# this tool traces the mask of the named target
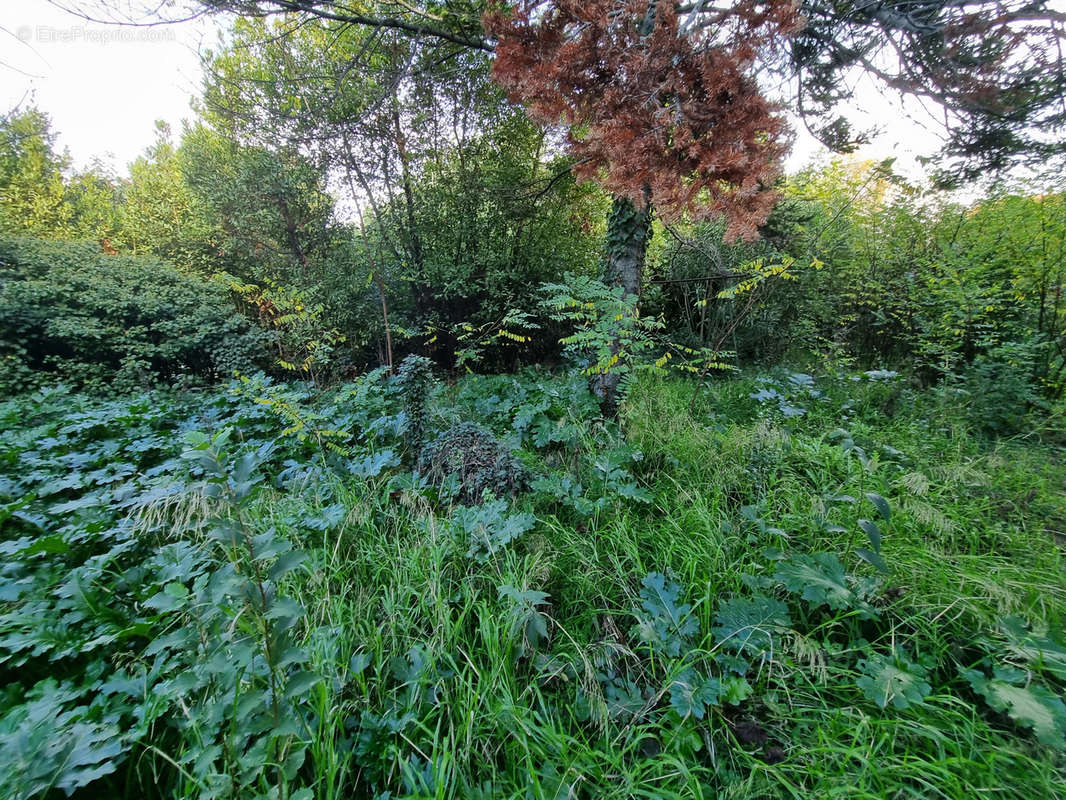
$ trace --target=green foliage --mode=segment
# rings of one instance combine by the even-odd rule
[[[482,561],[486,560],[498,551],[531,529],[535,521],[533,516],[527,513],[508,514],[508,502],[501,499],[489,501],[479,506],[457,506],[444,524],[451,531],[457,534],[468,543],[467,557]]]
[[[830,553],[816,553],[811,555],[797,555],[788,560],[778,563],[773,577],[783,585],[786,590],[815,605],[825,604],[832,610],[850,609],[854,603],[854,595],[847,583],[844,566],[836,556]]]
[[[418,454],[423,446],[429,413],[428,404],[434,385],[431,361],[424,357],[411,354],[407,356],[401,363],[396,372],[396,381],[403,394],[404,410],[406,415],[408,447],[412,453]]]
[[[927,681],[928,671],[925,667],[909,660],[903,652],[894,650],[890,655],[872,654],[865,659],[859,661],[858,666],[863,675],[858,679],[857,684],[867,698],[883,709],[890,704],[897,710],[904,710],[915,704],[922,704],[932,689]]]
[[[533,590],[521,591],[511,585],[498,586],[499,598],[509,598],[512,604],[507,613],[511,621],[511,632],[513,637],[520,641],[519,656],[524,657],[547,645],[550,637],[548,623],[551,618],[537,607],[550,605],[549,601],[550,595],[544,592]]]
[[[216,246],[215,272],[228,272],[249,283],[274,283],[309,290],[317,284],[333,285],[333,276],[325,272],[340,232],[333,227],[333,201],[324,190],[325,178],[312,162],[291,148],[243,146],[202,124],[186,131],[174,157],[183,179],[189,203],[204,209],[216,227],[211,237]]]
[[[55,389],[0,402],[0,675],[8,687],[0,699],[0,777],[5,796],[37,797],[71,788],[75,797],[446,796],[546,796],[579,780],[591,794],[636,794],[651,784],[657,796],[824,794],[843,791],[888,797],[911,786],[915,774],[936,776],[942,795],[961,798],[992,790],[1052,799],[1063,777],[1054,749],[1062,739],[1061,551],[1045,532],[1057,519],[1064,470],[1039,442],[983,443],[963,435],[963,408],[947,417],[935,393],[918,393],[891,422],[880,413],[884,380],[812,377],[805,415],[787,419],[750,396],[764,385],[747,376],[710,383],[690,415],[691,382],[639,382],[619,426],[601,419],[582,375],[471,376],[436,392],[426,426],[474,415],[540,472],[578,477],[594,500],[611,469],[646,493],[646,503],[617,495],[586,516],[544,491],[449,507],[450,489],[431,486],[399,462],[407,427],[402,382],[381,370],[329,390],[250,377],[221,391],[101,401]],[[862,515],[885,534],[875,545],[901,583],[890,583],[848,552]]]
[[[993,710],[1005,713],[1018,725],[1032,730],[1038,741],[1059,749],[1066,747],[1066,705],[1059,695],[1038,684],[1030,684],[1025,673],[1018,669],[995,667],[991,677],[984,671],[975,669],[961,671],[962,676],[969,682],[975,692],[982,696]]]
[[[0,779],[0,787],[8,797],[21,799],[45,795],[58,789],[68,795],[114,771],[124,756],[128,741],[118,724],[120,718],[106,703],[96,703],[91,706],[68,706],[83,693],[77,689],[47,678],[35,685],[26,695],[24,703],[0,720],[0,762],[5,765],[4,775]],[[102,710],[106,714],[101,721],[98,716]]]
[[[720,681],[715,678],[701,679],[693,670],[686,670],[670,687],[670,704],[673,709],[680,717],[685,718],[690,716],[696,719],[704,719],[707,709],[719,705],[722,688]]]
[[[47,115],[35,108],[16,109],[0,117],[0,236],[33,236],[51,239],[75,240],[86,239],[106,244],[120,228],[119,193],[115,180],[99,166],[78,174],[72,171],[69,155],[56,151],[56,138]]]
[[[999,631],[1006,640],[1005,646],[1011,657],[1027,667],[1039,671],[1043,671],[1061,681],[1066,681],[1066,644],[1062,640],[1061,632],[1057,638],[1044,626],[1032,630],[1026,620],[1019,615],[1009,615],[999,620]]]
[[[435,327],[432,323],[424,329],[423,334],[427,336],[426,343],[431,346],[436,345],[442,338],[454,342],[455,368],[472,372],[474,367],[482,367],[503,357],[505,351],[531,343],[533,333],[542,327],[530,313],[512,308],[504,311],[501,318],[477,325],[464,321],[452,325],[448,328]]]
[[[778,600],[757,595],[749,598],[735,598],[721,602],[717,608],[714,620],[716,626],[711,630],[717,642],[725,648],[743,656],[756,657],[768,657],[772,654],[775,636],[792,627],[787,605]]]
[[[654,651],[673,657],[679,656],[683,649],[691,648],[691,637],[698,632],[698,620],[691,615],[692,608],[689,604],[681,602],[682,586],[660,573],[650,573],[642,580],[641,599],[641,609],[635,612],[638,621],[636,629],[641,640]]]
[[[434,41],[393,38],[384,43],[372,29],[348,28],[339,37],[331,24],[308,18],[296,30],[274,19],[235,19],[226,47],[208,55],[212,67],[205,87],[204,115],[221,140],[244,143],[248,152],[270,155],[284,170],[242,168],[249,155],[226,156],[218,144],[196,145],[202,164],[218,168],[197,170],[192,181],[225,202],[218,207],[240,209],[238,231],[262,230],[274,197],[250,205],[227,189],[211,189],[213,181],[259,198],[282,177],[297,187],[330,185],[347,212],[355,211],[361,223],[347,257],[312,258],[309,273],[324,290],[317,298],[327,306],[327,319],[368,352],[380,343],[381,303],[375,287],[363,290],[370,272],[381,282],[395,331],[408,333],[440,365],[499,369],[557,354],[556,330],[516,331],[504,318],[535,307],[539,284],[570,270],[593,274],[600,258],[606,198],[591,184],[578,185],[548,130],[530,120],[490,79],[491,59],[481,52],[438,48]],[[430,11],[434,17],[479,19],[482,8],[450,4]],[[311,194],[301,189],[294,194],[305,205]],[[499,331],[531,338],[520,344]],[[307,237],[317,228],[314,222],[299,233]],[[286,286],[298,282],[274,274]],[[273,235],[264,241],[286,244]]]
[[[203,473],[200,492],[221,504],[224,514],[206,521],[206,539],[220,550],[221,567],[189,589],[185,582],[170,583],[145,603],[167,615],[188,610],[186,625],[153,644],[148,653],[192,660],[183,672],[160,688],[185,702],[184,717],[177,725],[191,741],[177,761],[186,768],[183,772],[211,796],[229,796],[272,786],[288,788],[308,755],[309,696],[322,677],[310,669],[309,656],[292,635],[306,614],[298,602],[279,591],[281,581],[308,557],[272,528],[258,530],[250,526],[246,515],[265,476],[258,470],[273,449],[268,445],[234,456],[227,448],[232,428],[212,437],[195,431],[186,435],[191,447],[181,455]],[[242,733],[239,739],[233,736],[234,728]]]
[[[53,243],[29,239],[0,239],[0,337],[8,391],[52,379],[119,391],[144,388],[161,381],[217,379],[254,368],[266,351],[261,334],[235,313],[222,288],[180,273],[157,260],[103,255],[94,245]]]
[[[756,245],[724,245],[721,228],[707,225],[676,229],[649,256],[654,275],[644,311],[662,314],[670,338],[685,344],[708,343],[735,350],[742,361],[773,361],[791,353],[815,360],[858,361],[869,365],[900,364],[924,382],[946,381],[966,391],[974,424],[992,434],[1013,434],[1025,429],[1027,413],[1062,394],[1064,369],[1063,318],[1066,300],[1054,287],[1062,284],[1066,210],[1060,190],[1020,187],[1012,194],[994,194],[962,206],[949,196],[921,190],[893,174],[891,162],[835,161],[814,165],[787,181],[783,198]],[[795,279],[764,284],[757,297],[731,297],[736,288],[761,277],[747,265],[792,262],[811,266],[788,271]]]
[[[979,430],[998,435],[1011,435],[1027,430],[1030,411],[1046,405],[1034,377],[1041,372],[1038,367],[1042,357],[1041,351],[1047,349],[1047,342],[1027,343],[1012,342],[995,346],[977,356],[966,371],[962,384],[972,421]]]
[[[487,430],[471,422],[463,422],[449,428],[424,447],[419,455],[418,466],[423,475],[434,484],[442,485],[447,481],[455,482],[460,500],[468,503],[480,501],[485,493],[501,497],[512,497],[528,484],[528,473],[520,461]]]
[[[123,187],[119,209],[120,225],[111,243],[116,250],[135,255],[153,255],[185,271],[208,277],[229,268],[223,243],[226,238],[220,223],[200,197],[196,195],[186,180],[178,147],[173,143],[169,126],[157,122],[157,140],[143,155],[131,164],[129,181]]]
[[[323,321],[324,306],[320,303],[309,304],[303,292],[282,287],[268,280],[263,287],[240,282],[231,276],[224,276],[225,283],[240,299],[239,303],[246,315],[256,319],[260,327],[267,332],[276,351],[275,364],[282,369],[299,377],[320,385],[326,380],[334,363],[335,352],[346,339],[338,329],[327,327]]]
[[[659,319],[642,316],[637,308],[638,296],[625,293],[621,286],[609,286],[598,280],[578,275],[567,274],[565,284],[546,284],[542,287],[544,308],[554,319],[571,323],[574,329],[573,333],[560,339],[565,351],[588,376],[603,375],[611,372],[625,376],[632,374],[635,362],[656,348],[652,334],[664,327]]]

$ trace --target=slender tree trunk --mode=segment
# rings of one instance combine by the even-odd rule
[[[624,296],[635,295],[639,299],[641,291],[646,253],[651,234],[651,207],[646,203],[644,209],[638,209],[626,198],[614,197],[608,223],[604,274],[605,284],[623,287]],[[605,414],[613,415],[617,409],[620,374],[616,371],[592,376],[591,389],[599,398]],[[615,354],[619,353],[620,345],[617,341],[612,348]]]

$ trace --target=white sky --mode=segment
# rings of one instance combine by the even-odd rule
[[[155,120],[166,120],[177,133],[182,119],[192,119],[190,100],[199,94],[201,79],[198,50],[215,42],[214,22],[209,19],[142,29],[87,22],[60,9],[45,0],[0,0],[0,111],[31,101],[51,116],[61,147],[66,147],[79,168],[101,160],[119,174],[127,174],[127,165],[155,140]],[[897,99],[884,97],[868,88],[859,90],[859,104],[866,113],[863,123],[883,128],[883,134],[857,155],[872,158],[898,157],[897,168],[914,180],[923,175],[913,156],[935,153],[939,142],[935,133],[907,119]],[[795,150],[787,165],[791,172],[805,165],[821,148],[804,131],[798,131]]]
[[[155,121],[162,118],[178,133],[182,119],[192,119],[191,98],[199,94],[201,81],[198,51],[202,41],[209,45],[214,41],[213,24],[207,20],[157,27],[141,28],[101,25],[73,16],[43,0],[0,0],[0,109],[7,111],[20,102],[33,104],[51,116],[61,147],[67,147],[77,166],[84,167],[99,158],[121,174],[127,174],[127,165],[155,140]]]

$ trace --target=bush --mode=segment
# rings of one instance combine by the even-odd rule
[[[153,258],[107,256],[94,244],[50,242],[27,238],[0,238],[0,354],[5,368],[0,375],[0,389],[8,391],[57,380],[91,388],[123,391],[183,377],[212,380],[253,368],[265,358],[265,336],[236,312],[224,288],[185,274]]]
[[[1034,366],[1040,359],[1039,348],[1030,343],[1007,343],[977,356],[965,374],[963,385],[969,396],[969,415],[974,425],[983,432],[996,435],[1011,435],[1026,430],[1029,412],[1035,407],[1047,406],[1033,380]]]
[[[479,503],[486,489],[498,497],[514,495],[527,485],[529,476],[522,463],[487,430],[471,422],[463,422],[454,426],[423,448],[419,461],[420,470],[434,483],[442,484],[452,475],[458,482],[460,500],[465,503]]]

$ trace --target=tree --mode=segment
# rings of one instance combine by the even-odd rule
[[[617,196],[608,233],[607,278],[639,296],[652,206],[665,218],[688,215],[725,217],[727,239],[754,237],[777,196],[770,190],[786,143],[784,125],[758,83],[759,71],[794,78],[796,110],[813,118],[826,117],[847,95],[845,72],[859,66],[891,88],[938,102],[960,125],[952,130],[947,152],[966,161],[969,170],[1005,167],[1016,155],[1062,153],[1066,144],[1037,138],[1029,129],[1037,122],[1050,131],[1066,126],[1066,66],[1061,45],[1066,43],[1066,16],[1041,3],[901,2],[870,4],[741,0],[721,6],[701,1],[683,5],[653,0],[524,0],[513,6],[489,9],[483,20],[497,44],[493,75],[534,115],[566,124],[580,174],[596,179]],[[816,129],[831,145],[848,147],[847,126],[840,119]],[[608,404],[615,388],[608,379],[601,388]]]
[[[794,6],[782,2],[763,7],[743,2],[717,25],[684,32],[677,5],[640,0],[559,0],[550,4],[529,0],[510,10],[493,9],[485,15],[486,30],[498,40],[493,76],[536,116],[546,121],[562,121],[570,131],[568,142],[579,176],[600,181],[615,197],[608,226],[605,280],[640,298],[653,206],[662,217],[676,219],[687,212],[727,218],[726,238],[754,238],[777,199],[772,187],[788,143],[784,120],[761,93],[749,67],[761,51],[776,46],[801,23]],[[593,386],[608,409],[614,407],[619,378],[617,371],[596,376]]]
[[[130,176],[122,191],[121,228],[113,243],[117,249],[136,255],[153,254],[173,264],[183,271],[209,275],[217,265],[220,248],[224,236],[217,219],[211,215],[206,203],[193,192],[184,176],[179,156],[167,124],[157,121],[157,140],[142,155],[129,165]]]
[[[47,115],[33,108],[24,110],[16,109],[0,119],[0,190],[3,200],[0,228],[11,231],[54,230],[62,225],[63,217],[64,171],[69,169],[69,158],[55,151],[55,136]]]
[[[855,138],[835,109],[852,97],[851,72],[859,69],[887,88],[922,98],[945,112],[950,133],[946,154],[955,157],[964,177],[988,168],[1000,169],[1027,155],[1042,158],[1066,152],[1066,143],[1057,135],[1066,124],[1066,16],[1049,0],[784,0],[693,0],[684,3],[644,0],[520,0],[515,4],[389,0],[354,7],[331,0],[202,0],[208,8],[259,16],[282,12],[361,29],[397,31],[417,41],[496,53],[495,77],[536,115],[566,125],[579,173],[603,182],[617,197],[608,236],[607,277],[639,295],[651,207],[666,215],[716,213],[728,218],[730,235],[752,237],[770,209],[777,162],[785,146],[784,127],[765,89],[775,77],[791,90],[777,99],[790,102],[815,133],[839,148],[854,145]]]
[[[800,8],[806,23],[791,39],[785,68],[794,78],[793,104],[814,134],[835,149],[846,149],[862,137],[855,134],[836,108],[849,98],[849,76],[860,70],[884,88],[915,96],[942,116],[947,141],[942,155],[950,162],[938,175],[954,182],[972,180],[989,171],[999,172],[1017,162],[1040,163],[1066,152],[1066,140],[1060,134],[1066,122],[1066,54],[1066,11],[1053,0],[888,0],[884,2],[805,0]]]
[[[45,238],[73,240],[96,240],[108,248],[118,226],[119,188],[115,180],[103,167],[97,166],[81,172],[73,172],[69,155],[56,149],[56,137],[47,115],[33,107],[13,110],[0,118],[0,232],[28,233]]]
[[[181,174],[197,203],[203,205],[221,228],[220,250],[229,268],[243,278],[258,281],[267,279],[287,284],[306,286],[321,277],[318,270],[334,242],[333,200],[325,190],[323,177],[314,164],[292,149],[245,146],[200,124],[187,131],[176,154]]]
[[[403,329],[420,348],[450,367],[469,341],[487,336],[499,344],[513,341],[499,334],[508,310],[535,306],[538,285],[568,270],[597,270],[601,227],[588,219],[603,218],[602,195],[591,185],[577,187],[556,142],[560,136],[533,122],[490,78],[488,54],[449,42],[422,41],[393,30],[345,29],[342,35],[332,22],[283,18],[237,20],[226,48],[210,55],[203,107],[206,121],[224,138],[262,149],[299,151],[328,179],[348,219],[359,223],[360,243],[346,272],[352,287],[369,286],[378,307],[378,328],[382,327],[380,293],[387,295],[387,312],[395,329]],[[370,328],[366,315],[345,327]],[[556,336],[548,346],[557,351]]]
[[[858,139],[837,109],[852,99],[856,69],[888,89],[923,98],[944,113],[949,139],[945,152],[968,177],[986,168],[1001,169],[1020,159],[1045,159],[1066,152],[1066,142],[1059,134],[1066,122],[1066,15],[1053,0],[757,0],[665,2],[661,0],[521,0],[513,4],[484,0],[385,0],[355,5],[327,0],[190,0],[195,7],[256,17],[283,14],[293,17],[292,31],[309,17],[332,23],[338,35],[352,29],[392,31],[419,42],[497,54],[544,69],[528,77],[520,94],[539,95],[541,105],[559,66],[558,48],[574,56],[591,47],[620,63],[642,66],[638,76],[611,76],[585,71],[591,89],[604,80],[648,83],[653,62],[665,66],[660,94],[637,95],[621,105],[624,114],[632,114],[634,104],[663,105],[688,112],[690,103],[713,104],[715,99],[689,91],[694,59],[750,77],[766,76],[782,80],[789,89],[778,99],[788,102],[815,134],[836,148],[852,147]],[[587,101],[588,92],[578,101],[579,85],[555,87],[574,113]],[[663,46],[679,59],[674,63],[649,50]],[[719,93],[719,106],[734,103],[734,95]],[[727,69],[721,59],[732,55],[741,60]],[[681,141],[669,145],[675,155],[687,145]],[[627,55],[616,51],[620,45],[639,51]],[[153,2],[145,11],[156,15],[161,7]]]

